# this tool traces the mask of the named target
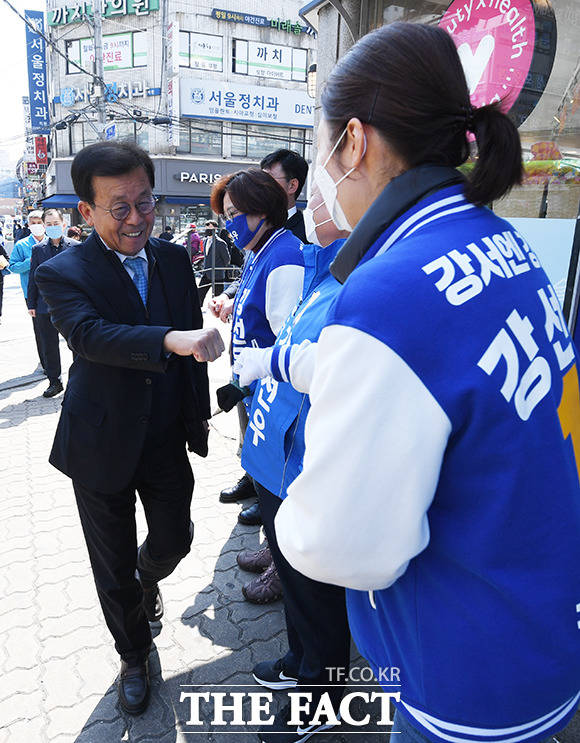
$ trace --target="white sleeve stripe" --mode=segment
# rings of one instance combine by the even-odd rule
[[[290,347],[291,346],[287,345],[281,348],[278,358],[278,368],[280,376],[284,382],[290,382],[287,371],[288,367],[288,359]]]
[[[473,743],[481,743],[481,737],[494,737],[493,743],[517,743],[530,739],[557,725],[559,721],[565,718],[576,706],[580,698],[580,692],[576,696],[548,714],[533,721],[521,725],[508,728],[479,728],[460,725],[442,721],[413,707],[402,700],[403,704],[408,711],[421,725],[441,738],[452,743],[471,743],[470,738],[453,736],[442,731],[455,732],[467,736],[473,736]],[[509,737],[511,733],[519,733],[523,734]]]

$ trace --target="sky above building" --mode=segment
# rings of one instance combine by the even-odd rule
[[[24,120],[21,96],[28,95],[28,86],[26,56],[25,24],[5,3],[0,1],[0,97],[2,108],[0,119],[0,164],[2,168],[14,166],[23,153],[24,145]],[[45,2],[41,0],[11,0],[12,4],[23,14],[25,10],[45,10]]]

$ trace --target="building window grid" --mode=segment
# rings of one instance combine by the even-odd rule
[[[180,30],[179,35],[179,67],[218,72],[223,72],[223,63],[224,59],[223,48],[223,37],[216,34],[209,34],[190,31]],[[211,39],[216,46],[212,49],[208,48],[209,55],[199,56],[198,60],[192,64],[192,55],[194,48],[194,40],[199,39],[201,44],[206,43]],[[219,42],[214,41],[219,39]]]
[[[146,31],[135,31],[131,32],[125,32],[131,35],[132,53],[132,65],[128,67],[118,69],[132,69],[146,67],[147,63]],[[82,39],[75,39],[73,40],[65,40],[65,53],[67,58],[66,67],[66,75],[82,74],[80,70],[75,66],[69,63],[69,58],[83,66],[80,51],[80,43]],[[120,34],[107,34],[102,37],[115,36]]]
[[[204,156],[212,155],[221,157],[231,153],[231,157],[259,160],[271,151],[282,148],[294,150],[307,159],[311,156],[311,130],[275,126],[227,122],[229,126],[224,129],[222,121],[193,119],[182,119],[180,123],[180,136],[178,152]],[[232,147],[229,153],[227,149],[228,138]]]

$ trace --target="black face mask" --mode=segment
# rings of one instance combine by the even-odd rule
[[[214,230],[212,229],[206,229],[205,234],[205,235],[209,237],[213,236],[214,232]]]

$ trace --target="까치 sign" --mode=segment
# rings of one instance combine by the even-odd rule
[[[527,118],[541,97],[549,78],[555,55],[556,45],[556,23],[549,0],[453,0],[438,25],[453,36],[465,72],[472,104],[477,107],[500,101],[502,110],[509,113],[518,127]]]

